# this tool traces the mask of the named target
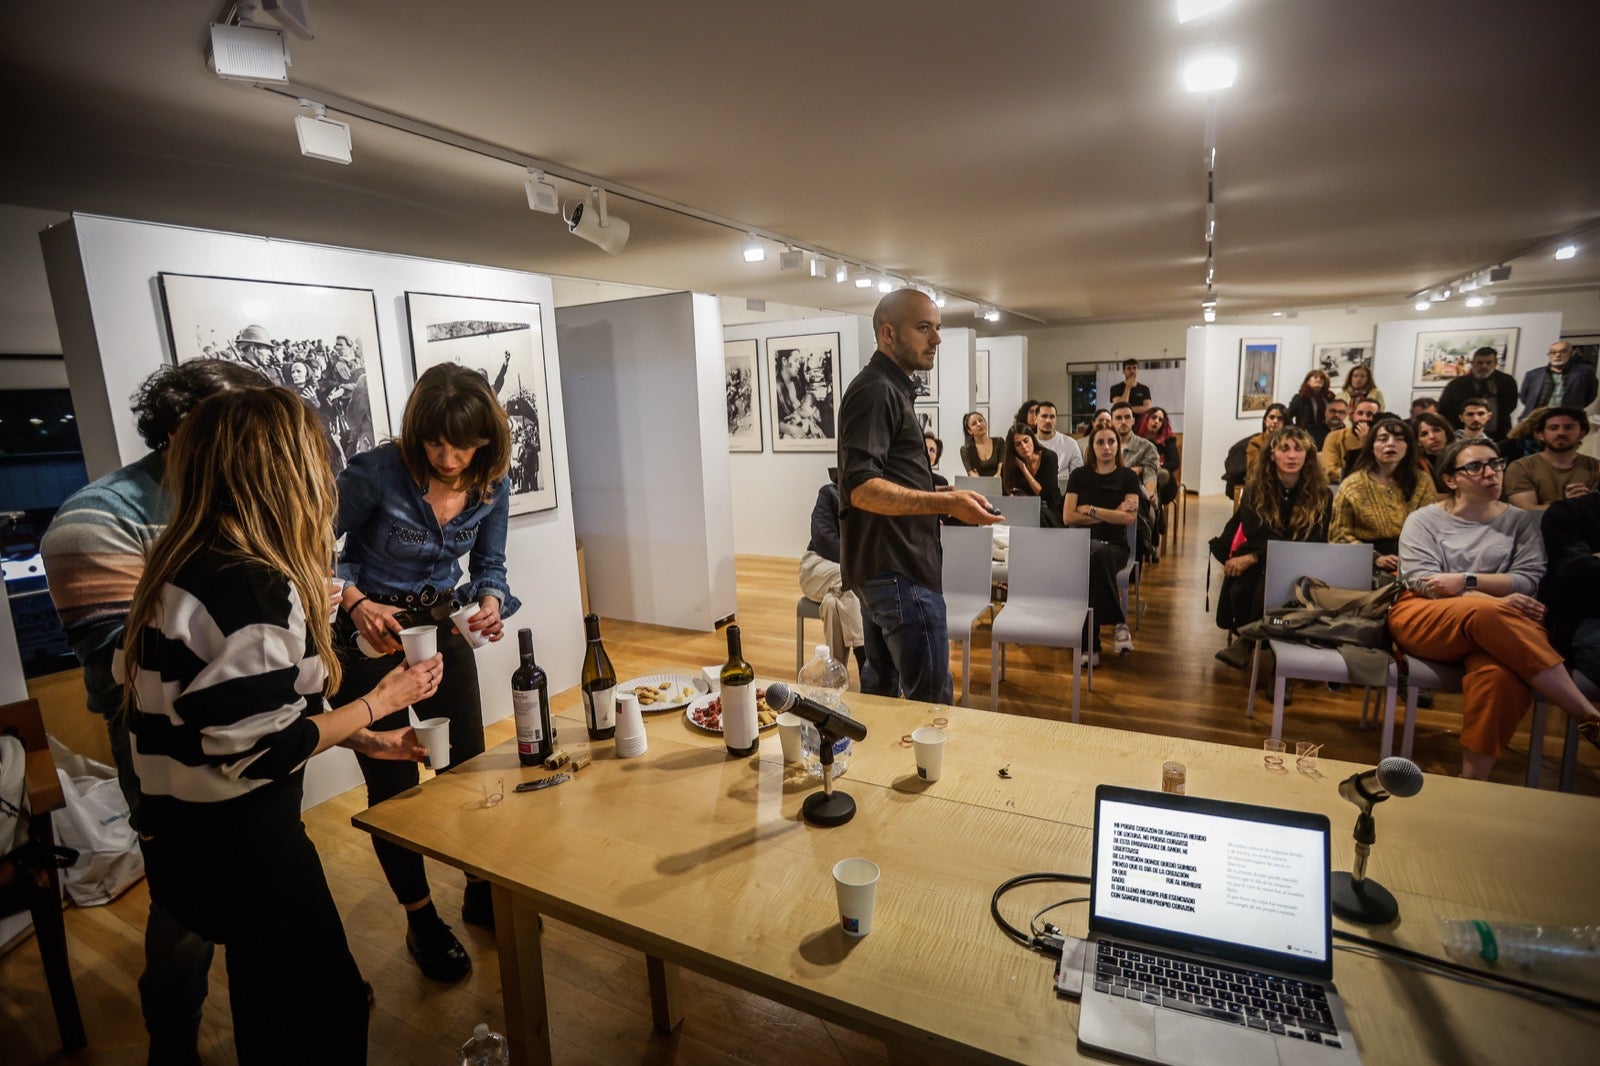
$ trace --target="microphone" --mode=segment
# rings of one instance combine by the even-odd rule
[[[766,702],[776,712],[791,712],[812,723],[821,731],[859,742],[867,737],[867,729],[865,725],[820,703],[798,694],[783,682],[773,682],[766,687]]]
[[[1335,872],[1330,876],[1330,901],[1333,912],[1349,921],[1364,924],[1388,924],[1398,917],[1398,904],[1391,893],[1377,882],[1366,878],[1366,866],[1375,837],[1374,806],[1392,796],[1404,798],[1418,794],[1424,783],[1423,773],[1416,764],[1402,757],[1383,758],[1376,768],[1353,775],[1339,784],[1339,793],[1360,809],[1354,832],[1355,857],[1351,873]]]
[[[1423,773],[1415,763],[1403,757],[1392,756],[1382,760],[1376,768],[1353,775],[1338,786],[1342,796],[1369,813],[1374,804],[1393,796],[1404,798],[1416,795],[1424,784]]]

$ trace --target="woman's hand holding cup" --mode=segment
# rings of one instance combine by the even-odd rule
[[[414,664],[402,664],[395,667],[377,685],[369,697],[378,703],[379,717],[384,717],[388,714],[430,697],[437,691],[443,671],[443,656],[437,654]]]

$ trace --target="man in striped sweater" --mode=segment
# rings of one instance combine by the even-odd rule
[[[161,488],[164,449],[179,422],[200,400],[223,390],[271,386],[257,371],[223,360],[201,360],[161,369],[146,380],[133,400],[139,433],[152,453],[87,485],[63,503],[41,543],[51,594],[73,650],[82,664],[89,709],[106,718],[121,787],[127,799],[135,828],[139,827],[139,788],[133,769],[126,717],[121,713],[122,687],[113,677],[113,661],[122,645],[127,612],[153,546],[167,520],[170,505]],[[184,928],[162,908],[152,903],[145,931],[145,969],[139,981],[142,1011],[151,1042],[150,1063],[198,1063],[197,1036],[214,946]]]

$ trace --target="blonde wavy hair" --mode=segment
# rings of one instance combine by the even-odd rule
[[[333,551],[337,498],[326,438],[315,414],[297,395],[282,387],[230,390],[202,400],[181,422],[166,453],[164,485],[173,502],[172,516],[155,546],[136,591],[126,624],[124,706],[131,706],[144,636],[159,611],[162,589],[193,556],[207,550],[261,563],[284,575],[299,594],[312,643],[328,674],[326,691],[337,691],[342,675],[326,607],[329,570]]]
[[[1310,536],[1326,515],[1332,496],[1313,440],[1307,431],[1297,426],[1288,426],[1269,434],[1263,443],[1261,457],[1251,469],[1243,494],[1243,505],[1251,508],[1269,530],[1290,539],[1303,540]],[[1282,444],[1289,440],[1299,443],[1306,456],[1295,489],[1295,496],[1287,529],[1280,527],[1281,519],[1279,501],[1283,489],[1272,457]]]

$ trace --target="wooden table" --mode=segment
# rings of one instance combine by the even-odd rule
[[[680,712],[651,716],[647,755],[618,761],[608,741],[594,745],[594,763],[563,785],[522,795],[510,786],[545,772],[522,769],[509,743],[354,818],[356,826],[493,881],[508,1034],[515,1063],[549,1063],[550,1046],[536,914],[545,913],[646,953],[656,1026],[669,1030],[681,1021],[676,970],[681,965],[941,1060],[1076,1062],[1076,1005],[1052,993],[1052,963],[1003,937],[987,913],[991,892],[1005,878],[1032,871],[1089,872],[1094,787],[1101,782],[1158,789],[1164,760],[1186,763],[1189,794],[1318,811],[1332,819],[1334,869],[1350,869],[1355,808],[1337,796],[1337,782],[1365,766],[1325,761],[1316,775],[1265,771],[1259,751],[1142,734],[854,695],[849,704],[870,729],[840,785],[859,805],[852,823],[820,830],[799,821],[800,801],[820,785],[798,768],[783,766],[776,729],[765,734],[757,756],[730,760],[718,738],[690,729]],[[1438,955],[1437,916],[1535,920],[1566,925],[1600,923],[1600,803],[1589,798],[1430,776],[1420,796],[1381,805],[1370,875],[1396,893],[1402,912],[1397,925],[1374,936]],[[1591,1061],[1600,1028],[1593,1016],[1569,1014],[1339,950],[1334,971],[1367,1063]],[[851,941],[839,929],[830,871],[838,858],[869,856],[883,868],[872,935]],[[939,716],[951,730],[940,782],[921,783],[901,736]],[[1079,886],[1021,890],[1004,905],[1012,925]],[[568,752],[587,748],[581,721],[564,715],[557,722]],[[1084,934],[1088,909],[1079,904],[1053,916],[1069,933]],[[505,801],[485,807],[482,788],[504,779]]]

